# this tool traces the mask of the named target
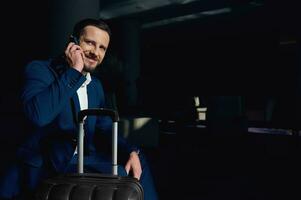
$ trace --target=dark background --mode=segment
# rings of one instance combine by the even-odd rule
[[[292,199],[291,195],[297,191],[293,183],[299,176],[297,160],[300,156],[300,137],[296,135],[285,136],[242,134],[233,136],[233,130],[244,133],[252,119],[247,118],[248,111],[258,110],[264,112],[267,99],[272,98],[278,103],[274,124],[263,119],[255,121],[258,126],[299,130],[300,86],[300,16],[296,2],[266,2],[265,6],[252,10],[238,10],[233,13],[148,29],[141,29],[141,72],[139,80],[139,109],[147,115],[165,119],[181,119],[187,117],[178,112],[186,109],[187,100],[194,96],[200,96],[204,106],[211,106],[212,110],[221,114],[227,110],[222,106],[233,105],[219,97],[243,97],[243,113],[236,113],[229,115],[238,120],[234,123],[232,119],[221,120],[233,123],[231,129],[222,128],[212,132],[208,130],[188,129],[182,123],[178,126],[160,125],[163,131],[176,130],[174,135],[160,134],[160,145],[154,149],[147,149],[154,171],[160,194],[168,199],[171,193],[180,188],[177,183],[183,181],[187,183],[200,181],[201,193],[198,187],[181,188],[183,196],[188,194],[210,199],[226,196],[235,199],[270,199],[280,196],[287,199]],[[1,14],[1,95],[0,99],[1,123],[1,154],[4,158],[1,164],[1,170],[12,160],[15,149],[25,135],[26,121],[22,113],[20,94],[23,82],[22,75],[24,67],[30,60],[48,58],[49,48],[49,21],[51,17],[47,1],[26,1],[15,4],[9,3],[2,9],[8,11]],[[186,164],[199,157],[201,164],[190,166]],[[118,94],[122,112],[128,108],[122,108],[123,94]],[[219,119],[211,121],[213,125],[222,126]],[[117,41],[113,41],[113,51],[118,51]],[[198,171],[198,175],[193,176],[191,167]],[[182,163],[171,169],[170,163],[177,164]]]
[[[300,39],[300,29],[298,25],[298,17],[300,17],[296,4],[288,3],[265,2],[265,5],[255,9],[233,11],[231,14],[227,14],[192,20],[164,26],[141,30],[141,69],[139,91],[141,100],[146,107],[153,106],[162,111],[160,101],[166,97],[220,95],[235,95],[263,98],[267,96],[276,96],[299,95],[300,89],[300,51],[299,47]],[[6,9],[12,11],[7,14],[2,13],[2,29],[1,33],[3,50],[2,54],[3,74],[1,82],[5,83],[4,79],[10,79],[9,84],[5,84],[4,91],[1,100],[1,110],[13,109],[17,111],[17,107],[7,105],[18,105],[17,95],[22,83],[22,71],[26,63],[33,59],[41,59],[48,58],[49,48],[49,20],[51,16],[47,2],[32,1],[20,2],[18,6],[7,4]],[[118,51],[118,41],[112,41],[112,51]],[[147,102],[158,102],[158,104],[151,105]],[[158,95],[152,94],[155,88]]]

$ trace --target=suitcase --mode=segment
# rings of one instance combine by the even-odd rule
[[[132,177],[122,177],[117,175],[117,130],[119,117],[117,111],[106,109],[88,109],[80,111],[78,115],[79,123],[78,146],[78,174],[66,174],[44,180],[39,186],[35,195],[35,200],[114,200],[143,200],[143,188],[137,179]],[[89,115],[107,115],[111,117],[113,122],[112,145],[112,175],[106,174],[84,173],[83,153],[84,147],[84,118]]]

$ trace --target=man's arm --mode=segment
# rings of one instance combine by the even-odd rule
[[[72,68],[68,68],[60,77],[56,78],[47,63],[35,61],[26,66],[25,73],[25,85],[22,94],[22,100],[24,108],[25,113],[32,122],[38,126],[42,126],[46,125],[52,121],[60,112],[76,91],[85,80],[85,77],[81,73],[76,70]]]

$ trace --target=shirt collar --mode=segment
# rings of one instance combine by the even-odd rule
[[[84,87],[88,85],[91,81],[91,76],[89,72],[84,76],[86,77],[86,81],[80,86],[83,87]]]

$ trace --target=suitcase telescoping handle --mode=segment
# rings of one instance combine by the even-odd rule
[[[83,167],[84,165],[84,136],[84,120],[86,116],[92,115],[101,116],[99,115],[106,116],[110,116],[113,122],[112,139],[112,174],[114,175],[118,175],[117,170],[117,148],[118,128],[118,123],[119,119],[118,112],[114,110],[101,108],[97,108],[99,109],[87,109],[83,110],[78,113],[79,128],[78,139],[78,173],[84,173]]]

